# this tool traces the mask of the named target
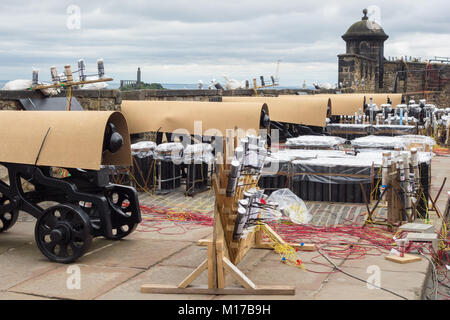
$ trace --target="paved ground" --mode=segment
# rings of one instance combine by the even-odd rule
[[[175,223],[150,215],[144,215],[144,223],[131,235],[122,241],[112,242],[100,238],[95,239],[89,252],[74,265],[62,265],[50,262],[41,255],[34,242],[34,220],[24,214],[10,231],[0,235],[0,299],[257,299],[401,299],[389,292],[368,288],[366,284],[340,272],[329,273],[332,269],[327,261],[316,252],[301,252],[300,256],[309,272],[281,263],[279,255],[269,250],[251,249],[238,267],[258,285],[296,285],[296,296],[228,296],[140,294],[141,284],[177,284],[200,264],[206,255],[206,248],[195,245],[197,240],[211,236],[213,227]],[[384,259],[384,254],[366,256],[361,260],[333,259],[344,271],[367,280],[375,270],[379,270],[381,286],[409,299],[421,299],[429,264],[426,260],[409,264],[395,264]],[[207,191],[192,198],[181,196],[181,192],[167,196],[157,196],[141,195],[141,204],[171,207],[174,216],[185,208],[203,213],[212,211],[214,203],[211,192]],[[312,223],[316,225],[331,225],[365,212],[365,206],[335,205],[320,203],[307,203],[313,215]],[[439,157],[433,160],[433,195],[444,176],[449,177],[450,158]],[[69,289],[74,271],[78,267],[81,273],[81,287]],[[207,275],[203,274],[194,284],[207,284]],[[445,203],[442,196],[439,204],[443,211]],[[236,285],[229,276],[226,281],[230,285]],[[358,240],[364,246],[364,240]]]

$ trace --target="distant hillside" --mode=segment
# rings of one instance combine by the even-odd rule
[[[142,83],[138,86],[135,84],[130,85],[126,85],[120,88],[121,91],[140,90],[145,89],[156,89],[161,90],[166,89],[159,83],[152,83],[150,84],[146,83]]]

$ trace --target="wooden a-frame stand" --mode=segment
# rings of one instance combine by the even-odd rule
[[[215,204],[213,238],[199,240],[198,245],[207,245],[207,257],[196,269],[177,285],[167,285],[145,284],[141,286],[141,293],[188,294],[213,294],[254,295],[295,295],[295,286],[264,286],[255,284],[242,272],[236,266],[246,254],[250,248],[272,249],[274,247],[268,242],[262,242],[262,231],[259,226],[244,239],[233,240],[233,233],[237,212],[238,200],[243,198],[243,192],[256,187],[258,179],[251,175],[244,175],[233,197],[226,197],[226,186],[228,179],[229,165],[218,164],[216,173],[213,177],[213,186],[216,199]],[[208,286],[190,286],[192,282],[206,270],[208,270]],[[225,287],[225,277],[226,273],[230,274],[242,287]],[[272,230],[269,226],[265,225],[265,232],[279,243],[286,244],[281,237]],[[314,245],[290,245],[304,251],[315,251]],[[234,139],[233,144],[237,145],[238,140]]]

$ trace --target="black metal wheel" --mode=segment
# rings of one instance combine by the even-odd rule
[[[137,206],[137,201],[135,201],[133,192],[129,192],[125,187],[117,187],[107,192],[107,198],[111,209],[112,236],[106,236],[107,239],[114,240],[119,240],[134,232],[140,221],[140,212]]]
[[[119,240],[127,236],[133,232],[134,232],[138,225],[138,223],[128,223],[121,226],[112,229],[113,233],[113,236],[111,237],[107,237],[107,239],[114,240]]]
[[[19,211],[9,198],[4,195],[5,194],[0,193],[0,233],[5,231],[9,229],[16,223],[19,213]]]
[[[49,208],[43,212],[42,216],[37,221],[35,231],[35,237],[37,245],[43,254],[48,258],[53,261],[61,263],[69,263],[74,261],[83,255],[88,249],[92,241],[92,229],[88,215],[77,206],[72,204],[61,204]]]

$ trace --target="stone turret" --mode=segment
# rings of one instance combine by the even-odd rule
[[[356,82],[373,82],[375,91],[383,87],[384,59],[384,42],[388,39],[388,35],[384,31],[382,27],[376,22],[369,20],[367,13],[367,8],[362,11],[364,15],[361,20],[354,23],[350,27],[342,37],[346,43],[346,54],[338,57],[349,56],[361,57],[359,63],[360,79]],[[347,75],[340,75],[339,82],[349,82],[349,79]],[[341,58],[340,60],[340,68],[341,66]]]

